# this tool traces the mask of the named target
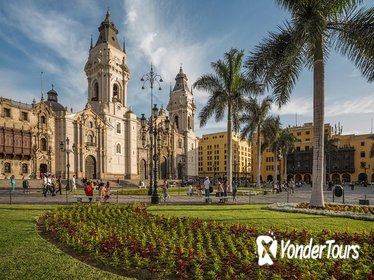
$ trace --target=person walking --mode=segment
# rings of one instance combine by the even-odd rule
[[[295,184],[294,180],[293,179],[292,177],[289,182],[290,193],[293,194],[294,194]]]
[[[61,196],[62,194],[62,189],[61,174],[56,180],[56,190],[55,194],[60,193]]]
[[[236,197],[237,195],[238,186],[237,184],[233,184],[232,197],[233,195],[233,201],[236,205],[237,201]],[[227,186],[227,181],[225,183]]]
[[[29,187],[29,182],[28,180],[23,178],[23,183],[22,181],[23,189],[23,193],[27,193],[27,192],[29,193],[30,192]]]
[[[15,184],[16,184],[15,180],[15,176],[13,175],[11,175],[10,179],[11,187],[11,191],[14,192],[15,190]]]
[[[75,175],[73,175],[72,180],[72,191],[75,195],[77,188],[76,183],[76,179]]]
[[[210,192],[211,183],[209,179],[209,177],[206,177],[204,181],[205,196],[205,200],[207,204],[209,202],[209,198]]]
[[[92,184],[93,183],[87,182],[85,183],[86,185],[84,189],[85,193],[89,200],[89,203],[93,202],[92,201],[94,188]]]
[[[163,194],[164,202],[169,198],[168,191],[168,183],[166,179],[164,179],[163,186]]]
[[[108,180],[105,186],[102,190],[103,194],[102,194],[104,199],[104,203],[107,202],[107,201],[110,197],[110,191],[111,187],[109,182]]]

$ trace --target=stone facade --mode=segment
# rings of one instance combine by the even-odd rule
[[[132,179],[147,179],[149,175],[149,146],[143,146],[140,134],[140,121],[127,104],[128,96],[127,86],[130,76],[125,49],[120,47],[117,38],[118,31],[108,11],[104,20],[99,27],[99,34],[96,44],[91,46],[84,70],[87,76],[88,88],[87,104],[82,111],[72,112],[58,102],[58,95],[54,88],[47,92],[48,98],[44,101],[43,92],[39,103],[26,104],[0,97],[0,167],[3,178],[14,175],[18,178],[38,177],[41,173],[52,172],[65,178],[74,174],[79,178]],[[176,80],[176,86],[170,94],[168,109],[174,121],[168,134],[163,136],[163,144],[159,154],[160,158],[159,174],[160,178],[177,178],[197,176],[197,151],[198,141],[194,131],[195,106],[193,96],[187,85],[187,78],[181,68]],[[166,119],[166,112],[161,109],[159,121]]]

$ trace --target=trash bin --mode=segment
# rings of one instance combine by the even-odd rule
[[[336,185],[334,188],[334,194],[336,197],[340,197],[342,196],[344,191],[342,186],[340,185]]]

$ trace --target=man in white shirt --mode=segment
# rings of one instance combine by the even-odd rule
[[[209,178],[210,177],[206,177],[204,181],[204,185],[205,193],[206,202],[210,201],[209,200],[210,188],[211,184]]]
[[[76,179],[75,175],[73,175],[72,180],[72,189],[73,193],[76,193],[77,188],[76,183]]]

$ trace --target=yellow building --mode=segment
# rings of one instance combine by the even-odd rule
[[[374,134],[364,134],[360,135],[351,134],[347,135],[335,135],[332,137],[337,139],[336,145],[340,148],[354,149],[354,172],[349,174],[343,174],[336,172],[331,172],[332,177],[332,181],[336,181],[341,182],[345,181],[364,182],[374,182],[374,157],[370,157],[370,151],[373,144],[374,146],[374,140],[369,138],[374,136]]]
[[[371,134],[357,135],[342,135],[339,127],[334,129],[330,124],[325,124],[325,133],[328,139],[337,139],[333,143],[337,146],[337,150],[326,153],[325,161],[326,167],[326,180],[336,182],[360,182],[365,181],[370,182],[374,182],[374,158],[370,158],[370,150],[374,140],[368,139]],[[289,127],[289,131],[298,139],[295,143],[295,152],[287,157],[287,170],[288,178],[292,177],[296,181],[310,182],[312,178],[312,158],[313,138],[314,136],[312,123],[306,123],[300,126]],[[262,154],[261,159],[261,181],[273,181],[274,175],[274,154],[270,149],[266,149]],[[254,177],[251,178],[255,180],[256,169],[257,165],[256,145],[255,140],[252,145],[253,171]],[[280,157],[278,160],[278,180],[284,180],[284,159]],[[253,139],[257,139],[255,135]]]
[[[218,132],[220,133],[215,133],[203,135],[199,142],[198,155],[198,169],[199,177],[204,177],[219,178],[226,177],[227,171],[227,132]],[[242,179],[249,178],[251,171],[251,145],[246,141],[240,139],[240,135],[233,133],[233,146],[232,144],[233,152],[233,178],[240,178]]]

